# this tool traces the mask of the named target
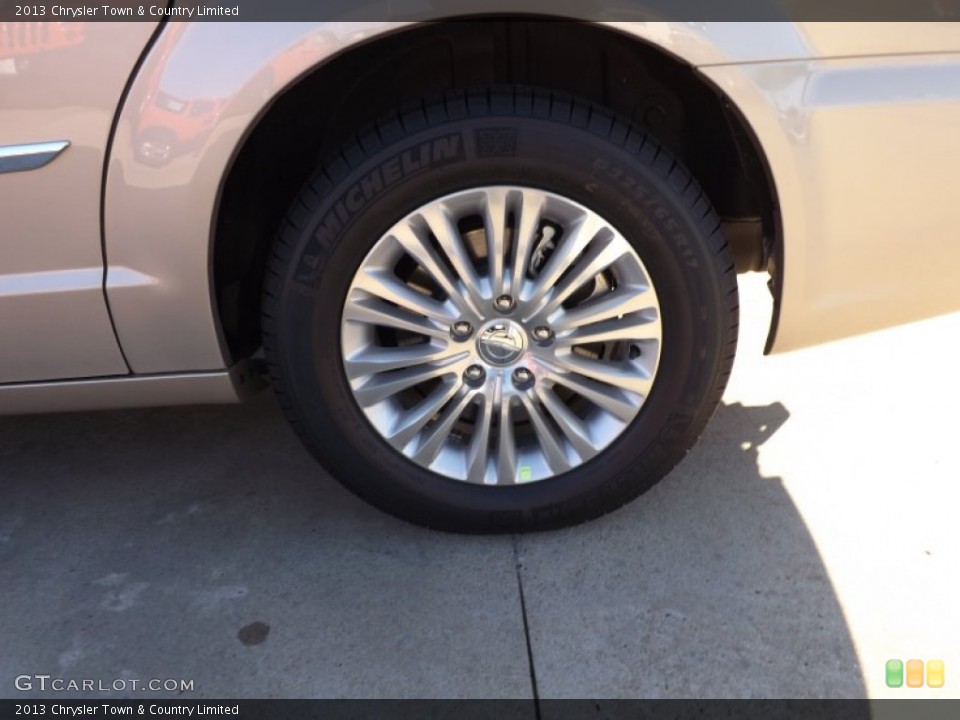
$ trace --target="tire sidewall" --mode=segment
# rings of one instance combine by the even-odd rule
[[[557,518],[559,523],[572,513],[598,514],[633,497],[671,468],[700,432],[722,360],[720,349],[727,343],[719,267],[706,242],[702,223],[684,200],[685,188],[670,184],[671,159],[651,144],[636,147],[570,124],[547,119],[493,114],[440,123],[351,156],[317,182],[325,190],[301,202],[306,219],[296,238],[283,276],[277,306],[275,359],[301,433],[322,462],[354,491],[382,507],[431,522],[440,516],[459,526],[509,524],[522,517]],[[588,207],[614,226],[633,246],[649,272],[661,307],[663,338],[659,367],[652,391],[634,422],[598,457],[558,477],[524,485],[488,488],[450,479],[425,470],[393,449],[371,426],[353,398],[341,361],[341,316],[350,284],[363,259],[388,228],[418,207],[445,195],[486,185],[515,185],[553,192]]]

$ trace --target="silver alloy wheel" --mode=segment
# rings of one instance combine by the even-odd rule
[[[341,344],[343,367],[355,399],[373,427],[389,444],[418,465],[451,479],[486,485],[508,485],[552,478],[589,460],[611,444],[637,416],[654,383],[661,351],[662,331],[657,296],[647,271],[633,247],[603,218],[580,204],[551,192],[522,187],[488,186],[455,193],[427,203],[392,226],[365,257],[350,285],[342,315]]]

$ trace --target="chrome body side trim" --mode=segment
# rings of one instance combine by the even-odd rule
[[[9,173],[33,170],[45,166],[57,157],[71,144],[68,140],[14,145],[0,146],[0,173]]]
[[[101,266],[58,270],[29,273],[0,274],[0,297],[23,297],[33,295],[45,295],[70,292],[77,293],[89,291],[100,291],[103,283],[104,271]],[[112,267],[109,274],[112,284],[117,287],[125,287],[147,285],[154,283],[155,279],[125,267]]]

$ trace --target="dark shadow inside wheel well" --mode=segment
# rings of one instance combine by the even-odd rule
[[[482,86],[519,84],[566,92],[608,107],[651,132],[687,165],[706,191],[723,221],[740,271],[765,269],[777,233],[777,200],[766,162],[748,125],[722,94],[692,67],[650,45],[610,29],[579,22],[491,18],[418,25],[353,48],[307,74],[276,99],[249,134],[225,178],[216,220],[214,256],[214,279],[219,318],[233,360],[248,356],[260,346],[260,293],[267,254],[275,232],[293,198],[323,158],[356,133],[359,128],[400,105],[449,90]]]

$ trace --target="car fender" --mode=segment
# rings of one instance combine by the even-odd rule
[[[211,370],[224,368],[229,358],[217,319],[212,279],[212,241],[222,183],[246,137],[277,97],[300,77],[356,45],[405,29],[402,22],[233,23],[170,23],[144,62],[133,83],[118,121],[107,173],[104,226],[108,268],[106,286],[116,330],[131,368],[138,373]],[[773,23],[751,28],[742,23],[612,22],[605,25],[657,47],[699,69],[744,117],[759,139],[778,193],[785,231],[779,245],[778,312],[790,322],[780,322],[783,341],[772,344],[772,349],[785,349],[880,326],[899,296],[890,295],[860,321],[870,287],[862,282],[857,298],[840,292],[837,272],[811,273],[818,265],[807,261],[807,239],[819,208],[811,202],[807,183],[809,140],[796,136],[795,113],[805,97],[801,91],[783,92],[818,70],[852,63],[871,64],[860,58],[821,60],[824,53],[842,56],[924,47],[919,29],[906,33],[841,33],[800,23]],[[926,301],[913,301],[892,316],[903,321],[956,308],[938,291]],[[862,238],[852,251],[832,256],[841,260],[862,259],[869,249]],[[842,223],[834,227],[816,226],[829,235],[851,230]],[[937,47],[949,45],[951,34],[935,34]],[[154,127],[166,113],[166,134]],[[819,169],[830,169],[818,155]]]

